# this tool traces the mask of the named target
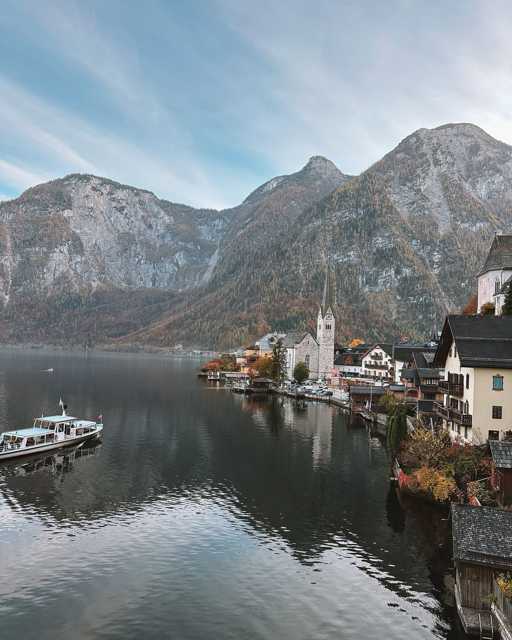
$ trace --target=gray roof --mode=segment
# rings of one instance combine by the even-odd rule
[[[381,395],[387,392],[383,387],[374,387],[366,385],[366,386],[360,385],[362,386],[356,385],[350,385],[350,395],[370,395],[370,393],[373,395]]]
[[[329,262],[326,267],[326,271],[325,278],[323,294],[322,303],[321,307],[322,315],[325,315],[326,311],[330,308],[334,312],[336,301],[335,283],[333,281],[334,275]]]
[[[401,362],[408,362],[414,353],[423,352],[435,352],[435,347],[430,347],[423,344],[413,344],[403,343],[401,344],[393,345],[393,358]]]
[[[444,367],[447,355],[454,339],[462,366],[469,367],[512,369],[512,316],[478,315],[473,316],[457,315],[450,315],[446,319],[441,338],[434,361],[435,366]]]
[[[312,335],[305,331],[299,332],[293,332],[289,333],[283,338],[282,343],[285,348],[292,348],[303,340],[306,335]],[[316,339],[312,336],[313,340]]]
[[[493,241],[483,268],[478,275],[481,275],[491,270],[508,269],[512,270],[512,235],[508,234],[509,235],[502,234],[504,235],[496,235]]]
[[[512,512],[503,510],[493,507],[476,507],[465,505],[452,504],[453,555],[455,560],[497,568],[512,568]]]
[[[512,441],[506,441],[490,440],[489,442],[494,463],[497,468],[505,469],[512,469]]]

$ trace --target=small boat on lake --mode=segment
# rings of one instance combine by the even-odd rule
[[[97,421],[80,419],[66,414],[66,407],[61,400],[62,414],[53,416],[43,416],[35,419],[32,427],[3,432],[0,436],[0,461],[7,459],[45,452],[60,448],[79,444],[102,436],[103,424],[102,416],[98,417]]]

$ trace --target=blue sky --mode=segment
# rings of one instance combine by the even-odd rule
[[[417,128],[461,121],[474,122],[505,142],[512,142],[512,38],[512,7],[506,2],[391,0],[381,2],[329,0],[303,1],[189,0],[106,1],[2,0],[0,9],[0,198],[14,197],[30,185],[73,172],[90,172],[149,189],[162,197],[199,206],[223,207],[238,204],[250,191],[270,177],[299,169],[311,155],[326,155],[346,173],[359,173]]]

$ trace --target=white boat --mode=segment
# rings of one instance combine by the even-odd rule
[[[3,432],[0,436],[0,460],[24,456],[48,451],[85,442],[92,439],[101,437],[103,429],[102,415],[98,419],[99,421],[86,420],[67,415],[65,407],[61,400],[62,414],[54,416],[42,416],[34,420],[33,427]]]

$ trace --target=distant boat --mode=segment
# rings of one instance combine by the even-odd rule
[[[54,416],[42,416],[34,420],[33,427],[3,432],[0,436],[0,460],[40,453],[72,445],[77,445],[86,441],[101,437],[103,429],[103,420],[101,415],[96,421],[79,419],[66,414],[66,407],[61,400],[62,414]]]
[[[54,369],[53,368],[50,368],[42,370],[42,372],[53,373],[54,371]]]

